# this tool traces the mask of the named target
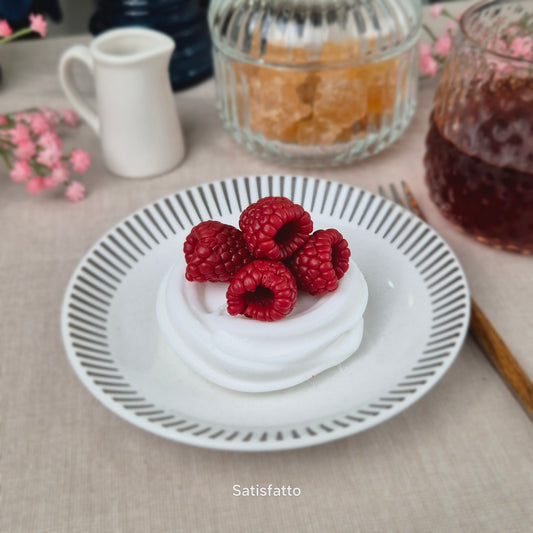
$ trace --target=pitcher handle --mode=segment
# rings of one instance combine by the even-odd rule
[[[93,60],[88,48],[83,45],[75,45],[65,51],[61,57],[59,64],[59,77],[62,88],[71,104],[83,119],[90,125],[97,135],[99,135],[100,129],[100,122],[96,114],[83,98],[75,84],[72,69],[73,63],[77,60],[81,61],[88,69],[93,76],[94,74],[94,67]]]

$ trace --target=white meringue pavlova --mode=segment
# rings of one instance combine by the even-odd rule
[[[340,363],[355,353],[361,342],[363,334],[363,315],[368,299],[367,283],[353,260],[335,292],[319,296],[300,293],[295,307],[290,315],[276,322],[262,322],[241,316],[230,316],[226,310],[226,283],[191,283],[184,278],[185,262],[181,257],[167,274],[161,284],[157,300],[157,316],[160,327],[167,341],[186,364],[206,379],[226,388],[247,392],[264,392],[287,388],[303,382],[323,371]]]

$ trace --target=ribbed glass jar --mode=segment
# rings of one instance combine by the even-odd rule
[[[284,163],[312,167],[337,166],[370,156],[382,150],[401,135],[412,118],[417,102],[418,55],[417,46],[421,22],[420,0],[212,0],[208,14],[212,42],[217,90],[217,107],[225,127],[237,142],[256,154]]]

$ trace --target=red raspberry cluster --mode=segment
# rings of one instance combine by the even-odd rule
[[[241,214],[239,221],[240,230],[232,226],[214,221],[203,222],[194,227],[186,238],[183,248],[187,265],[185,275],[188,281],[230,282],[226,294],[229,315],[243,314],[248,317],[264,321],[278,320],[288,315],[295,306],[298,289],[317,295],[336,290],[339,281],[348,269],[350,253],[347,242],[337,230],[331,229],[313,231],[313,225],[310,215],[302,207],[283,197],[266,197],[247,207]]]

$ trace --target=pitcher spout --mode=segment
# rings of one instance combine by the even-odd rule
[[[108,64],[133,64],[157,58],[169,58],[175,47],[173,39],[163,33],[154,30],[143,28],[131,27],[110,30],[100,35],[98,39],[93,42],[92,51],[96,59]]]

